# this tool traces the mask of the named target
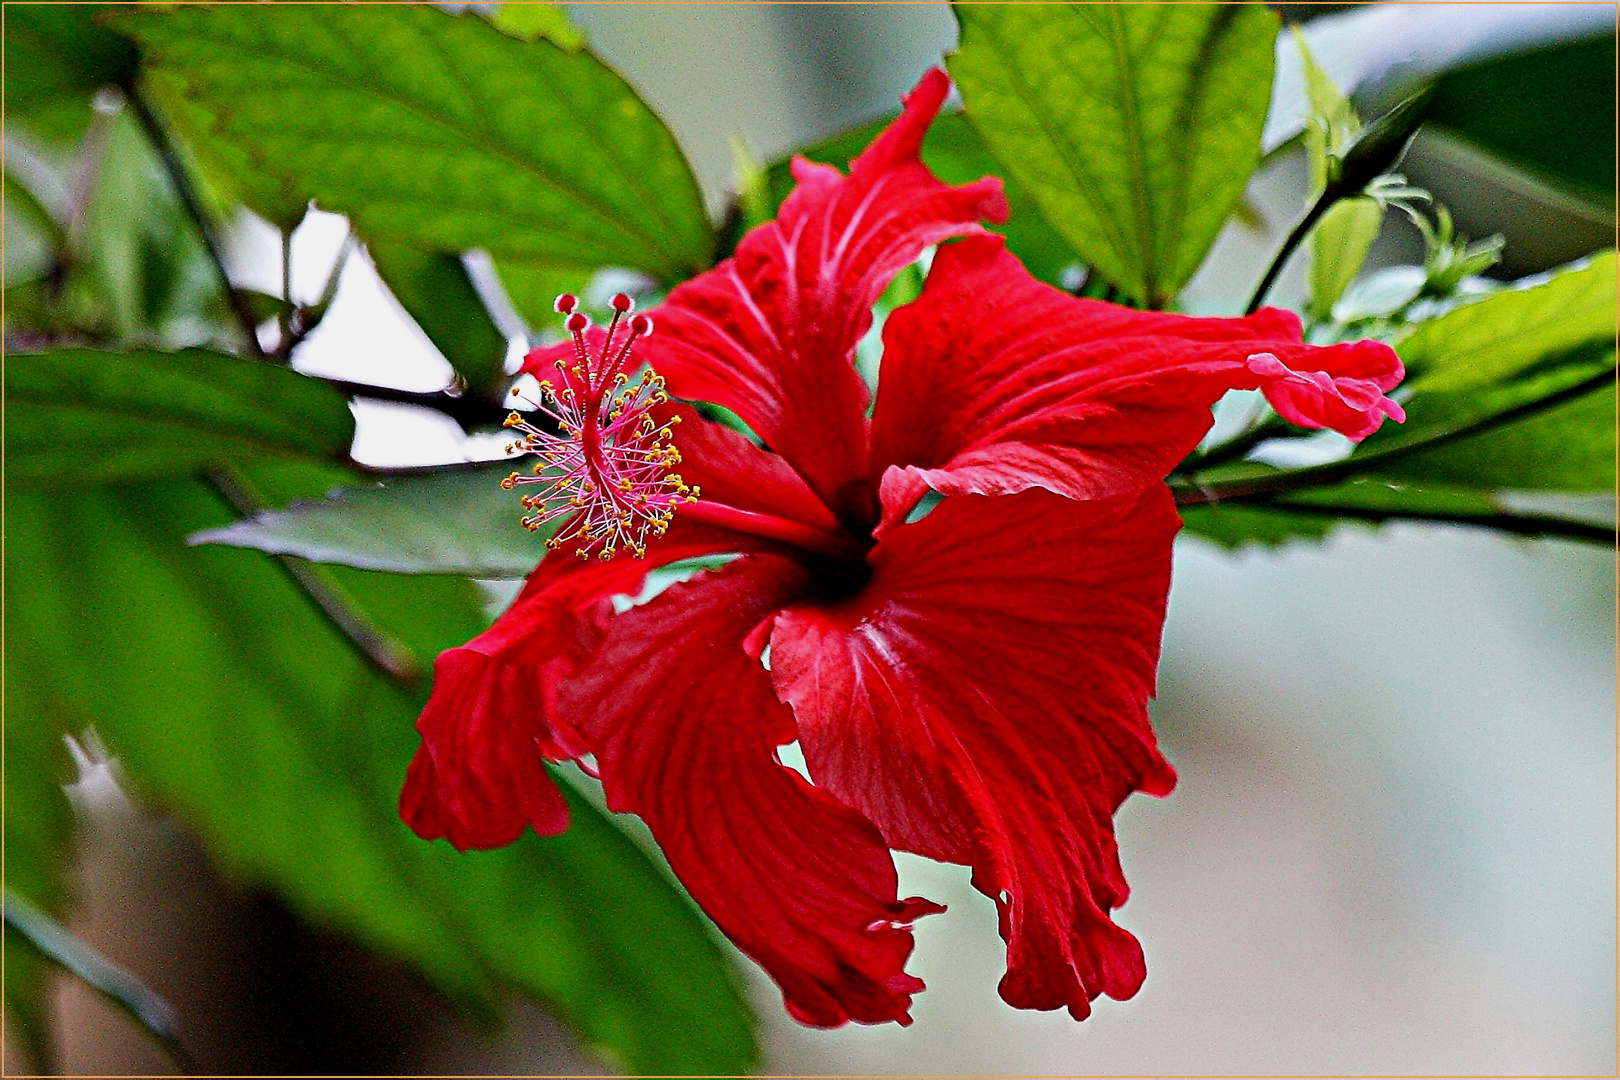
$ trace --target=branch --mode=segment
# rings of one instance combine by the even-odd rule
[[[218,276],[228,304],[237,322],[252,355],[263,360],[264,354],[257,337],[257,324],[244,298],[233,286],[226,269],[220,241],[201,204],[194,186],[170,138],[140,90],[132,83],[123,87],[136,117],[152,145],[181,203],[197,231]]]
[[[1331,187],[1312,205],[1307,213],[1290,232],[1248,301],[1244,311],[1245,315],[1252,314],[1260,307],[1288,260],[1322,215],[1342,196]]]
[[[466,427],[500,425],[510,410],[505,406],[474,395],[456,394],[446,390],[427,392],[408,391],[337,379],[315,377],[340,392],[350,396],[411,405],[432,409],[448,416]]]

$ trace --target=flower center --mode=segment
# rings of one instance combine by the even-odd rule
[[[515,472],[501,482],[506,490],[529,484],[539,488],[521,499],[528,513],[520,522],[532,531],[559,519],[568,519],[545,543],[554,551],[573,541],[578,557],[610,559],[622,549],[643,558],[648,537],[662,535],[669,527],[676,506],[696,501],[700,493],[670,469],[682,459],[671,441],[676,415],[660,423],[651,413],[668,399],[662,378],[645,369],[635,382],[626,373],[634,343],[652,332],[652,321],[642,314],[629,318],[620,340],[621,324],[634,306],[624,293],[611,298],[613,313],[598,355],[592,357],[585,338],[591,322],[577,307],[576,297],[563,293],[555,303],[574,342],[573,359],[555,361],[560,381],[540,380],[540,401],[522,401],[549,419],[561,435],[535,427],[514,410],[505,423],[523,436],[507,448],[539,456],[530,476]]]

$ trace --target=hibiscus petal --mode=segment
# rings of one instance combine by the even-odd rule
[[[650,568],[679,559],[749,547],[751,539],[707,526],[689,526],[677,521],[668,534],[651,547],[647,560],[582,561],[560,553],[542,561],[512,606],[486,631],[467,644],[441,653],[435,663],[432,691],[416,726],[423,740],[410,765],[400,799],[400,816],[423,839],[447,838],[458,850],[495,848],[514,841],[527,825],[542,835],[555,835],[567,826],[566,808],[543,764],[545,758],[561,759],[578,753],[579,737],[557,722],[548,703],[558,680],[576,668],[611,610],[607,597],[637,591]]]
[[[1047,1009],[1065,1006],[1079,1019],[1099,992],[1122,999],[1135,993],[1145,973],[1140,945],[1108,916],[1128,896],[1113,836],[1112,814],[1131,791],[1167,794],[1175,775],[1157,751],[1147,715],[1169,582],[1171,541],[1179,524],[1166,489],[1160,485],[1108,501],[1072,502],[1039,490],[1003,498],[948,497],[925,518],[894,530],[872,553],[873,578],[858,596],[829,606],[802,604],[778,614],[771,640],[772,675],[779,694],[794,708],[801,745],[814,782],[867,814],[893,846],[973,867],[974,886],[997,901],[1009,956],[1001,995],[1014,1006]]]
[[[851,1020],[909,1022],[910,998],[923,984],[902,970],[913,944],[908,922],[939,907],[923,900],[896,900],[896,875],[889,852],[871,822],[774,759],[774,748],[795,738],[792,713],[778,701],[767,674],[742,646],[750,631],[782,605],[805,594],[809,578],[799,564],[756,555],[691,581],[615,618],[589,664],[563,686],[560,704],[584,732],[594,752],[610,808],[638,813],[652,830],[677,877],[725,934],[778,981],[791,1014],[805,1023],[828,1026]]]
[[[681,456],[680,468],[684,481],[701,489],[700,501],[712,501],[752,512],[767,514],[826,530],[836,529],[838,523],[800,476],[782,458],[753,444],[743,435],[720,424],[702,418],[690,405],[667,405],[668,415],[681,417],[673,440]]]
[[[979,219],[1002,220],[1006,207],[998,179],[988,178],[955,189],[939,182],[916,157],[920,142],[949,88],[944,72],[932,70],[907,97],[902,115],[853,162],[846,178],[830,167],[795,161],[796,189],[781,206],[778,219],[755,228],[741,240],[734,257],[673,290],[656,315],[658,331],[637,348],[679,398],[717,402],[731,409],[802,474],[825,503],[845,521],[865,527],[876,519],[867,475],[866,388],[852,366],[855,345],[871,324],[871,306],[892,276],[929,246],[949,237],[980,232]]]
[[[1303,345],[1297,318],[1272,308],[1244,318],[1218,319],[1139,311],[1068,295],[1034,280],[996,237],[974,237],[940,248],[920,299],[893,312],[884,327],[883,378],[872,425],[872,476],[881,480],[886,524],[901,520],[927,486],[948,494],[1007,494],[1037,486],[1078,499],[1104,498],[1158,482],[1194,447],[1211,426],[1210,406],[1229,389],[1262,388],[1283,417],[1307,427],[1331,426],[1353,438],[1363,437],[1400,409],[1382,395],[1402,378],[1401,364],[1389,346],[1368,341],[1325,347]]]

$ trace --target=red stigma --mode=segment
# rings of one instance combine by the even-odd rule
[[[617,293],[612,296],[610,300],[610,305],[615,312],[622,314],[627,313],[632,310],[634,305],[632,299],[627,295],[623,293]]]
[[[571,294],[563,293],[558,296],[554,303],[554,308],[558,313],[566,315],[571,314],[575,309],[577,305],[577,298]]]

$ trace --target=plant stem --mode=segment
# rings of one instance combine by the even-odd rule
[[[508,408],[473,395],[456,395],[444,390],[431,392],[408,391],[337,379],[315,377],[340,392],[351,396],[411,405],[432,409],[452,418],[465,427],[500,424],[508,414]]]
[[[202,206],[193,183],[172,141],[141,91],[132,82],[123,89],[137,119],[148,138],[186,213],[194,225],[218,276],[228,304],[237,322],[251,354],[260,359],[266,358],[257,337],[257,324],[243,297],[232,285],[225,264],[219,239]]]
[[[412,682],[420,678],[421,672],[413,655],[361,610],[316,566],[303,559],[288,555],[275,555],[277,560],[291,579],[316,605],[327,618],[374,667],[397,681]],[[222,467],[208,471],[207,479],[241,516],[249,517],[265,509],[251,491],[245,479],[233,470]]]
[[[1244,315],[1252,314],[1260,307],[1288,260],[1318,220],[1334,202],[1338,201],[1339,195],[1330,189],[1317,199],[1305,216],[1298,222],[1288,235],[1245,307]]]

